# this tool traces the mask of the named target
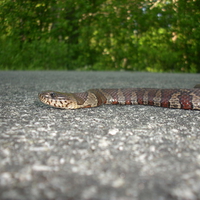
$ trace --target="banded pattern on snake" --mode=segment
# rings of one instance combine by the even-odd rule
[[[64,93],[53,91],[48,91],[42,92],[38,94],[40,101],[48,105],[59,108],[68,109],[75,109],[82,108],[95,107],[99,106],[103,104],[115,104],[134,105],[138,104],[142,105],[161,106],[159,107],[174,108],[192,110],[200,110],[200,84],[196,85],[194,89],[166,89],[144,88],[136,88],[114,89],[91,89],[85,92],[79,93]]]

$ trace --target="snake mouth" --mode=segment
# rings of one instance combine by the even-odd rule
[[[51,105],[51,101],[50,103],[48,96],[44,95],[46,94],[40,93],[39,92],[38,96],[41,102],[45,104]]]

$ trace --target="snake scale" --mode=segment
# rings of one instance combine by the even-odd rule
[[[95,107],[99,106],[103,104],[114,104],[135,105],[137,104],[142,105],[161,106],[159,107],[174,108],[192,110],[200,110],[200,84],[195,86],[195,88],[191,89],[166,89],[144,88],[136,88],[114,89],[91,89],[85,92],[79,93],[64,93],[53,91],[48,91],[42,92],[38,94],[40,101],[48,105],[59,108],[68,109],[73,109],[84,108]]]

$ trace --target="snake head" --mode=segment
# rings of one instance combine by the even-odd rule
[[[55,91],[46,91],[39,93],[38,96],[41,102],[43,102],[43,103],[54,107],[68,109],[75,109],[76,107],[73,95],[70,93],[63,93]]]

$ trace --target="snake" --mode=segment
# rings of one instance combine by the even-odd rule
[[[170,89],[148,88],[132,88],[110,89],[90,89],[85,92],[77,93],[65,93],[54,91],[49,91],[39,92],[38,96],[41,102],[48,105],[58,108],[65,109],[72,109],[85,108],[96,107],[105,104],[110,104],[133,105],[146,105],[163,107],[168,108],[173,108],[191,110],[200,110],[200,83],[191,89]]]

